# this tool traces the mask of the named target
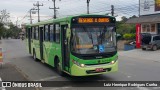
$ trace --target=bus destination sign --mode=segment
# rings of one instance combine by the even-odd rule
[[[78,18],[78,23],[106,23],[110,22],[110,19],[108,18]]]

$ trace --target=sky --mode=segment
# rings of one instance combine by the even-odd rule
[[[134,15],[138,15],[138,7],[139,0],[90,0],[90,13],[104,14],[112,12],[111,11],[111,5],[114,5],[115,9],[115,16],[119,21],[122,16],[126,16],[129,17]],[[10,14],[10,18],[13,23],[17,23],[16,22],[18,19],[18,24],[25,23],[29,23],[29,10],[32,8],[37,8],[32,4],[35,3],[36,5],[37,1],[38,0],[0,0],[0,11],[4,9],[6,9]],[[61,9],[58,9],[57,13],[57,17],[62,17],[70,15],[74,15],[87,13],[87,0],[56,0],[56,7],[58,7]],[[44,3],[42,4],[44,5],[40,7],[40,15],[41,21],[49,19],[53,17],[53,9],[49,9],[49,7],[53,7],[53,3],[52,0],[39,0],[40,4]],[[37,22],[37,12],[36,14],[32,14],[32,15],[34,18],[33,22]]]

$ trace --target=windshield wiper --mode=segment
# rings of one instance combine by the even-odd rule
[[[101,44],[102,46],[102,42],[104,38],[103,38],[105,31],[106,33],[105,26],[103,30],[104,31],[100,31],[100,34],[98,38],[100,39],[100,44],[98,41],[99,46]]]

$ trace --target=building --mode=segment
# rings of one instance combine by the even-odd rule
[[[137,18],[130,19],[125,23],[132,23],[136,24],[136,44],[137,48],[140,48],[141,43],[140,40],[140,33],[145,33],[156,34],[160,34],[160,0],[139,0],[139,15],[141,15]]]

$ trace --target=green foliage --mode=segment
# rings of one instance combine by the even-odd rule
[[[4,29],[5,29],[3,24],[1,22],[0,25],[0,41],[3,34]]]
[[[9,26],[10,28],[9,29],[5,28],[3,24],[1,22],[0,24],[0,40],[1,38],[1,37],[6,38],[12,37],[13,38],[18,38],[19,36],[20,31],[21,33],[21,29],[20,29],[16,26],[14,26],[11,22]]]
[[[134,24],[128,24],[124,23],[128,20],[128,18],[127,18],[124,16],[123,16],[121,21],[117,21],[116,25],[117,29],[117,33],[122,35],[123,37],[123,39],[131,39],[129,38],[133,39],[135,37],[136,29],[136,25]],[[136,18],[135,14],[134,16],[130,17],[129,19],[134,18]],[[131,35],[124,35],[127,34],[133,34],[133,36]]]
[[[123,37],[125,40],[134,40],[135,38],[135,34],[131,33],[126,33],[128,34],[124,34]]]
[[[10,31],[8,33],[9,35],[7,36],[14,38],[18,38],[19,34],[21,31],[21,29],[16,26],[14,26],[11,22],[10,27],[11,28],[7,30]]]

